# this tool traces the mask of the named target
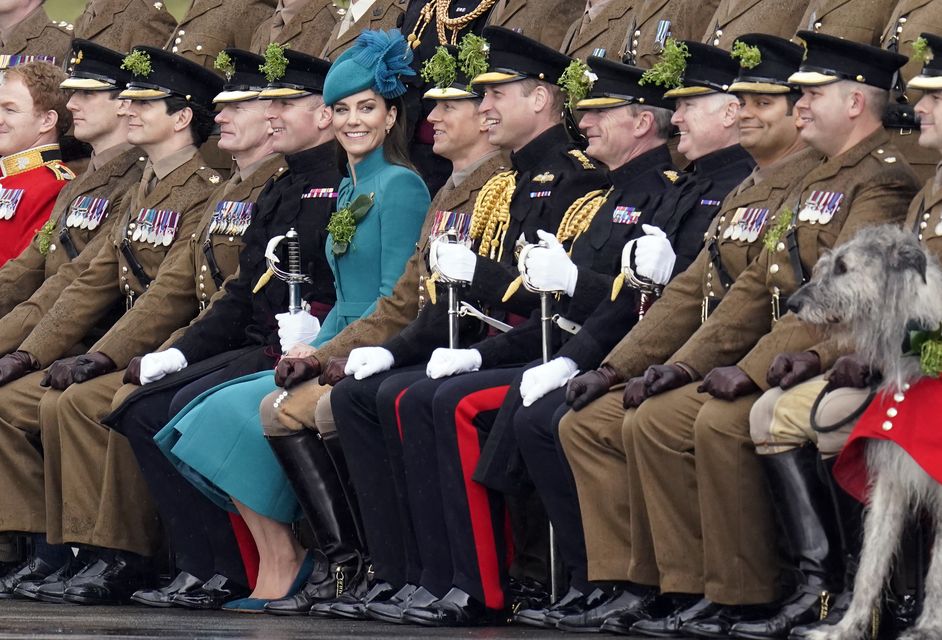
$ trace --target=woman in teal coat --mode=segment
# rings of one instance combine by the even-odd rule
[[[378,298],[389,295],[413,250],[430,201],[428,189],[407,161],[404,128],[405,116],[400,97],[406,90],[398,76],[410,74],[411,52],[399,32],[363,32],[354,46],[334,63],[325,81],[324,102],[331,110],[333,131],[345,155],[347,175],[339,184],[337,212],[331,218],[326,249],[336,288],[336,303],[318,331],[313,316],[280,316],[281,329],[296,335],[317,335],[309,344],[314,348],[330,339],[351,322],[372,312]],[[297,564],[272,562],[266,567],[266,538],[292,539],[283,532],[301,516],[298,503],[283,471],[263,435],[258,409],[261,399],[276,389],[273,372],[261,372],[220,385],[195,398],[155,438],[162,449],[190,481],[223,507],[241,513],[259,546],[261,560],[255,596],[225,605],[225,609],[259,611],[272,597],[272,584],[285,584],[286,565],[296,570]],[[288,590],[288,596],[302,585],[311,563],[306,561]],[[301,555],[299,545],[293,558]],[[289,549],[282,556],[292,557]]]

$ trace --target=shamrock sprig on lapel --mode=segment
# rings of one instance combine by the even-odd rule
[[[359,221],[364,218],[374,203],[374,193],[362,194],[346,206],[333,213],[326,228],[333,238],[333,245],[332,250],[334,255],[339,256],[346,253],[355,234]]]

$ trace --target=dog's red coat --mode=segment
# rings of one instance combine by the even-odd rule
[[[942,430],[938,427],[942,418],[942,378],[924,378],[913,384],[909,390],[901,394],[878,394],[858,421],[834,468],[835,477],[845,490],[860,501],[866,501],[869,487],[865,450],[865,444],[868,439],[889,440],[900,446],[937,482],[942,482]]]

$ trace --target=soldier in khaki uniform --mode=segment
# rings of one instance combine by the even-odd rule
[[[632,516],[646,508],[662,591],[705,594],[671,619],[687,633],[727,634],[731,625],[762,613],[750,606],[776,599],[777,557],[772,520],[761,469],[748,432],[748,413],[760,390],[768,385],[766,373],[775,355],[816,345],[818,337],[780,309],[782,302],[801,285],[823,251],[851,237],[861,227],[900,220],[916,187],[916,179],[881,127],[881,117],[894,74],[906,59],[893,53],[825,35],[802,31],[797,34],[808,44],[807,58],[788,81],[803,86],[803,96],[797,105],[804,140],[829,158],[799,181],[774,216],[763,239],[766,249],[739,278],[707,321],[665,364],[649,367],[643,378],[629,381],[629,406],[641,406],[623,424],[622,438],[633,448],[643,494],[632,505]]]
[[[851,602],[853,582],[860,546],[861,504],[844,491],[833,478],[834,462],[854,428],[857,414],[866,407],[872,396],[869,364],[854,354],[837,349],[828,341],[809,351],[781,354],[770,368],[770,373],[786,364],[789,374],[757,400],[750,414],[750,432],[776,496],[782,496],[779,519],[789,543],[790,561],[803,577],[799,590],[773,618],[737,626],[733,631],[756,637],[777,637],[790,630],[790,637],[807,637],[809,632],[822,624],[837,624]],[[911,203],[902,228],[912,231],[934,255],[942,255],[942,227],[938,223],[942,209],[942,191],[938,177],[930,178]],[[915,110],[929,126],[920,136],[920,145],[939,151],[942,120],[935,120],[937,95],[942,86],[937,74],[942,61],[929,56],[917,56],[926,68],[908,83],[907,89],[927,92]],[[925,33],[932,51],[942,51],[942,38]],[[823,394],[815,415],[821,432],[812,427],[810,416],[818,395]],[[830,600],[826,619],[819,623],[821,597]],[[820,463],[827,472],[820,474]],[[828,369],[826,376],[816,375]]]
[[[258,53],[263,53],[270,42],[285,45],[296,51],[310,55],[319,55],[331,39],[337,25],[341,20],[341,14],[332,0],[279,0],[273,15],[258,25],[251,38],[251,50]],[[358,4],[364,4],[367,0],[358,0]],[[353,34],[353,39],[360,33]]]
[[[620,60],[622,55],[618,48],[625,43],[630,28],[635,0],[587,0],[581,15],[572,23],[564,37],[560,51],[571,57],[585,60],[591,55]]]
[[[84,52],[62,87],[76,92],[67,104],[73,113],[77,135],[94,148],[94,156],[88,169],[73,180],[60,192],[49,221],[21,254],[0,268],[0,353],[7,354],[16,349],[68,285],[77,277],[99,251],[120,215],[110,214],[131,186],[139,182],[143,168],[143,154],[126,142],[127,131],[125,109],[117,99],[117,93],[132,76],[119,68],[122,55],[85,41],[75,40],[75,52]],[[104,72],[115,79],[114,83],[100,80]]]
[[[207,68],[212,67],[218,53],[226,48],[250,49],[255,26],[270,19],[276,0],[193,0],[186,14],[176,27],[165,47],[168,50],[198,63]]]
[[[207,169],[195,146],[206,137],[212,124],[209,104],[221,85],[220,77],[185,59],[154,48],[142,47],[125,59],[134,77],[119,97],[130,100],[128,141],[141,147],[150,157],[139,184],[121,200],[122,216],[89,266],[68,286],[19,347],[17,357],[29,365],[6,373],[7,384],[0,389],[3,409],[0,430],[7,461],[2,467],[10,488],[0,504],[0,529],[41,533],[46,530],[42,456],[33,444],[40,436],[40,413],[54,414],[59,394],[40,385],[59,386],[63,378],[80,382],[116,365],[96,353],[56,362],[86,336],[97,320],[119,304],[130,308],[151,286],[168,253],[187,251],[186,239],[197,229],[208,193],[220,182],[217,174]],[[101,531],[98,537],[84,542],[104,547],[141,552],[146,550],[156,524],[147,501],[139,499],[127,507],[138,519],[133,526]],[[166,337],[176,326],[174,305],[195,306],[195,300],[164,297],[164,305],[134,326],[142,342],[149,336]],[[108,551],[85,577],[108,576],[126,581],[140,580],[144,571],[140,561]],[[34,572],[19,577],[40,580],[57,570],[56,554],[41,540]],[[107,588],[79,590],[74,596],[77,603],[112,598]],[[142,495],[132,490],[135,476],[125,478],[130,495]],[[62,597],[64,589],[61,582],[50,597]],[[54,365],[10,382],[16,375]],[[63,564],[66,558],[60,547],[52,546]],[[92,522],[74,522],[71,526],[93,526]]]
[[[719,0],[643,0],[632,9],[633,16],[625,39],[618,51],[625,63],[648,69],[655,64],[668,35],[677,40],[695,40],[699,38],[716,10]]]
[[[783,2],[779,0],[721,0],[713,16],[708,21],[706,30],[701,39],[705,43],[729,50],[738,36],[746,33],[761,32],[785,38],[791,38],[800,26],[800,21],[808,4],[808,0],[799,0],[792,2]]]
[[[785,81],[798,66],[801,53],[783,40],[747,35],[746,42],[758,42],[763,62],[752,69],[740,68],[738,76],[728,85],[741,94],[742,105],[739,115],[740,140],[759,165],[742,183],[727,190],[722,202],[704,240],[704,248],[689,267],[668,284],[662,296],[604,360],[599,369],[574,379],[568,388],[567,401],[574,408],[559,422],[559,438],[575,479],[585,536],[589,579],[595,582],[632,582],[636,585],[658,585],[659,577],[644,510],[636,510],[629,500],[638,485],[632,453],[622,439],[624,381],[656,362],[662,362],[696,331],[762,249],[760,233],[766,228],[770,215],[779,207],[795,182],[820,162],[820,156],[799,141],[792,108],[796,98]],[[642,616],[649,605],[664,605],[657,601],[639,607],[630,587],[621,601],[596,598],[580,620],[573,616],[565,621],[569,625],[623,632]],[[697,138],[706,138],[705,130],[688,127],[694,148],[700,148]],[[676,91],[683,93],[698,85],[686,81]],[[761,101],[769,101],[773,107],[760,108]]]
[[[911,57],[902,70],[900,82],[894,93],[897,101],[903,103],[903,109],[914,103],[917,96],[911,96],[911,92],[903,93],[905,84],[921,71],[921,62],[919,56],[914,55],[913,44],[921,32],[942,33],[942,5],[924,0],[900,0],[893,10],[882,34],[879,46]],[[918,145],[919,129],[909,127],[890,127],[888,122],[888,129],[894,142],[921,180],[927,180],[935,175],[935,170],[940,158],[939,149]],[[905,124],[912,124],[913,119],[911,110]]]
[[[799,28],[818,33],[823,33],[875,46],[880,46],[880,38],[896,0],[811,0],[798,24]]]
[[[407,6],[407,0],[361,0],[351,5],[334,27],[321,53],[320,57],[326,60],[335,60],[339,55],[353,44],[357,36],[364,30],[387,30],[398,26]]]
[[[63,21],[52,21],[45,11],[42,0],[27,0],[23,2],[4,3],[3,10],[0,14],[0,55],[49,56],[55,58],[55,63],[60,65],[64,63],[68,54],[74,26]],[[0,67],[6,67],[6,61],[1,61]]]
[[[565,37],[572,23],[584,13],[584,8],[578,0],[555,0],[548,3],[537,0],[497,0],[488,17],[488,26],[500,26],[521,33],[555,49],[561,49]]]
[[[150,0],[89,0],[84,10],[74,23],[74,37],[93,41],[102,46],[121,52],[128,52],[134,45],[143,45],[160,47],[165,44],[176,26],[176,21],[166,8],[162,2]]]

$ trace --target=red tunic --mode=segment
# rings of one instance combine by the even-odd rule
[[[58,145],[49,145],[3,157],[0,161],[2,172],[0,179],[0,266],[23,251],[50,216],[59,192],[75,175],[59,160]]]
[[[838,459],[834,469],[835,478],[847,492],[863,502],[867,499],[869,481],[865,451],[865,445],[869,439],[892,441],[901,447],[937,482],[942,482],[942,434],[937,421],[942,421],[942,381],[938,378],[924,378],[913,384],[908,390],[895,394],[878,393],[859,420]]]

